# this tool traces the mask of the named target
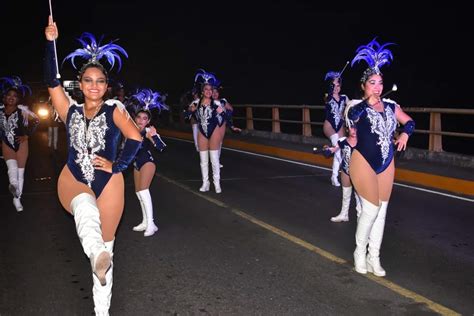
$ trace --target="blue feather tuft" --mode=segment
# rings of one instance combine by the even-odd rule
[[[111,70],[114,67],[115,63],[118,63],[118,70],[120,70],[122,65],[122,61],[119,53],[123,54],[128,59],[128,53],[120,46],[113,43],[117,40],[111,42],[108,44],[100,46],[103,39],[103,35],[98,42],[92,33],[84,32],[78,40],[83,47],[76,50],[68,55],[64,58],[63,63],[67,60],[71,60],[71,62],[74,68],[77,69],[75,62],[75,58],[78,57],[88,60],[88,63],[98,62],[105,57],[107,61],[111,66]]]
[[[148,110],[157,109],[160,113],[162,109],[163,110],[169,110],[169,107],[164,102],[166,98],[166,95],[162,95],[161,93],[152,91],[151,89],[142,89],[133,95],[132,94],[132,99],[137,101],[138,103],[135,110],[137,111],[142,110]]]
[[[214,87],[218,87],[222,84],[221,83],[216,77],[213,73],[208,72],[203,69],[199,69],[196,74],[194,80],[195,84],[199,84],[203,85],[204,84],[208,84]]]
[[[385,47],[390,45],[394,45],[394,43],[385,43],[384,45],[380,45],[375,38],[366,45],[359,46],[356,51],[356,55],[351,62],[351,66],[361,61],[365,61],[370,68],[374,68],[379,70],[383,66],[391,63],[389,62],[393,60],[393,56],[390,50]]]
[[[3,95],[8,89],[12,88],[17,90],[21,92],[23,97],[25,96],[26,92],[28,92],[31,96],[32,92],[29,86],[25,84],[23,84],[21,79],[17,76],[13,76],[9,77],[4,77],[0,78],[0,87]]]
[[[324,81],[329,80],[327,79],[333,80],[340,77],[340,73],[338,72],[332,71],[328,71],[330,72],[326,73]]]

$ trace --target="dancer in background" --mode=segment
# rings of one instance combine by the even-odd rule
[[[25,83],[24,85],[18,76],[1,78],[3,95],[3,104],[0,105],[0,126],[2,138],[2,152],[8,169],[9,189],[13,196],[13,204],[18,212],[23,211],[23,206],[21,202],[21,197],[23,192],[24,178],[26,164],[29,154],[29,137],[35,130],[39,123],[38,117],[25,105],[21,105],[22,98],[24,98],[27,91],[31,94],[31,90]]]
[[[329,147],[328,150],[332,153],[340,152],[341,156],[341,165],[342,201],[341,212],[336,216],[331,218],[331,222],[347,222],[349,219],[349,211],[352,193],[353,189],[349,173],[349,168],[350,160],[353,150],[357,143],[357,136],[355,127],[346,128],[347,137],[343,137],[339,139],[337,145],[333,147]],[[356,203],[357,217],[359,217],[361,209],[360,203],[360,199],[356,191],[354,192]]]
[[[222,88],[220,81],[216,84],[218,85],[213,87],[212,92],[212,97],[215,103],[221,107],[222,107],[225,112],[225,118],[227,119],[221,121],[217,129],[218,132],[222,134],[222,141],[219,150],[219,160],[221,156],[221,152],[224,136],[225,138],[226,128],[228,127],[234,132],[238,133],[242,131],[241,129],[234,126],[233,123],[232,116],[233,112],[233,108],[231,104],[224,98],[220,98],[220,91]],[[221,163],[220,165],[221,169],[223,166]]]
[[[59,118],[56,114],[52,105],[50,101],[48,103],[49,114],[48,123],[48,148],[52,148],[56,151],[58,147],[58,133],[60,125],[62,124]]]
[[[349,126],[355,126],[357,130],[357,143],[351,157],[349,171],[352,182],[361,199],[362,210],[358,220],[355,238],[356,246],[354,253],[354,263],[356,272],[364,274],[370,272],[377,276],[385,276],[386,272],[382,267],[380,261],[380,250],[383,237],[388,204],[392,191],[395,171],[394,158],[394,147],[399,151],[405,150],[409,136],[414,132],[415,124],[411,117],[407,115],[395,101],[381,98],[384,84],[380,68],[389,63],[393,58],[391,51],[385,48],[393,43],[379,44],[375,39],[366,45],[359,47],[352,61],[352,65],[363,60],[369,67],[363,72],[360,82],[363,93],[363,100],[353,100],[347,108],[347,118]],[[393,142],[396,129],[398,123],[404,124],[403,131]]]
[[[163,101],[162,95],[158,92],[154,92],[150,89],[143,89],[131,97],[138,105],[135,111],[134,120],[138,127],[143,140],[139,150],[134,160],[134,181],[136,194],[141,206],[142,214],[142,222],[133,228],[134,231],[144,231],[144,237],[153,236],[159,230],[154,221],[152,198],[149,189],[155,174],[156,167],[156,163],[150,150],[153,146],[159,152],[163,151],[166,145],[161,139],[154,126],[150,125],[152,117],[152,110],[169,110],[169,108]]]
[[[97,315],[108,315],[112,295],[113,269],[112,257],[116,231],[122,216],[124,205],[124,182],[122,172],[134,160],[142,139],[137,127],[120,101],[116,100],[104,100],[108,85],[108,75],[106,69],[99,61],[104,57],[113,66],[117,62],[120,70],[121,62],[119,52],[126,56],[125,50],[116,44],[111,43],[101,46],[90,33],[84,33],[79,40],[83,47],[66,56],[65,60],[71,59],[73,66],[76,57],[87,60],[80,69],[78,77],[84,100],[84,104],[76,104],[65,92],[57,78],[57,72],[54,47],[54,42],[58,37],[58,30],[50,15],[48,26],[44,29],[47,42],[44,63],[44,79],[51,97],[51,101],[60,118],[65,124],[67,133],[68,153],[67,162],[58,178],[58,196],[63,207],[73,215],[76,226],[76,231],[85,253],[89,258],[92,269],[94,310]],[[123,149],[118,156],[118,142],[122,133],[126,139]]]
[[[323,131],[326,137],[330,139],[332,146],[336,146],[338,139],[344,135],[344,122],[343,115],[345,107],[348,101],[348,96],[340,94],[342,81],[341,73],[331,71],[326,74],[325,79],[327,86],[327,93],[325,96],[326,112],[325,116],[326,116],[323,126]],[[336,186],[340,186],[338,178],[341,160],[341,156],[338,150],[334,155],[333,159],[331,181],[332,185]]]
[[[200,158],[201,171],[203,184],[199,190],[203,192],[209,191],[210,184],[209,179],[209,158],[210,156],[213,177],[213,181],[216,193],[221,193],[222,191],[220,184],[220,173],[219,150],[223,137],[222,133],[217,132],[217,128],[222,121],[226,119],[225,112],[221,106],[217,105],[215,101],[212,97],[212,90],[216,85],[218,81],[214,75],[201,69],[196,76],[196,81],[200,86],[201,97],[190,104],[188,108],[190,115],[194,115],[197,119],[199,131],[198,136],[198,143]]]

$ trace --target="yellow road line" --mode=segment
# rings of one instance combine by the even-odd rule
[[[352,268],[352,264],[347,261],[332,254],[299,238],[271,225],[264,222],[256,218],[241,210],[233,208],[218,200],[204,194],[199,193],[198,191],[169,178],[161,174],[157,173],[163,179],[179,187],[188,192],[198,196],[216,205],[229,210],[234,214],[271,232],[310,251],[319,255],[331,261],[332,262],[347,266]],[[360,274],[381,285],[404,297],[419,303],[425,304],[428,308],[442,315],[450,316],[461,315],[455,311],[437,303],[423,296],[405,288],[383,278],[377,277],[369,273],[365,275]]]
[[[431,188],[434,188],[463,195],[474,196],[474,181],[460,179],[424,173],[400,168],[396,168],[395,179],[397,181],[419,185]],[[248,151],[264,154],[286,159],[304,162],[325,167],[332,167],[332,159],[323,157],[322,155],[316,155],[312,153],[308,153],[259,144],[245,142],[232,139],[224,139],[224,145],[228,147]],[[192,140],[192,135],[188,133],[170,130],[160,130],[160,135]]]

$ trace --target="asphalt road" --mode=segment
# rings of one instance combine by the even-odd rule
[[[349,223],[333,223],[328,220],[340,211],[341,189],[330,185],[329,170],[223,149],[221,161],[222,193],[199,192],[200,180],[199,158],[191,142],[165,138],[168,150],[156,156],[158,163],[157,174],[151,188],[159,232],[150,238],[130,229],[141,221],[141,212],[135,194],[130,169],[126,174],[126,207],[116,238],[114,261],[114,285],[111,315],[422,315],[458,313],[468,315],[474,314],[474,208],[472,202],[403,187],[395,186],[389,207],[381,258],[388,277],[382,278],[359,275],[352,268],[356,221],[353,201]],[[52,152],[46,145],[46,133],[40,130],[31,141],[23,199],[25,211],[16,213],[7,189],[6,165],[0,161],[0,315],[91,315],[93,310],[90,267],[76,235],[73,218],[64,211],[57,200],[56,177],[64,164],[65,144],[62,138],[58,152]]]

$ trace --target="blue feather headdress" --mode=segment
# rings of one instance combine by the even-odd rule
[[[122,69],[121,68],[122,62],[119,53],[121,53],[128,58],[128,55],[124,49],[120,46],[113,43],[117,40],[111,42],[108,44],[101,46],[100,47],[103,35],[97,43],[96,39],[91,33],[85,32],[77,40],[82,44],[83,48],[76,49],[76,50],[68,55],[64,58],[63,62],[70,59],[73,66],[77,69],[74,60],[76,57],[80,57],[89,61],[85,64],[96,63],[100,64],[99,60],[105,57],[107,61],[111,66],[111,70],[114,67],[116,60],[118,64],[118,70]]]
[[[216,77],[213,73],[207,72],[203,69],[199,69],[196,74],[194,79],[195,85],[197,84],[202,86],[203,85],[208,84],[212,86],[217,88],[220,87],[221,83]]]
[[[386,48],[388,45],[392,45],[395,43],[386,43],[382,45],[377,42],[375,37],[369,44],[358,47],[356,51],[356,55],[351,62],[351,66],[360,61],[364,61],[368,64],[369,68],[366,69],[362,75],[361,82],[364,83],[371,75],[376,74],[380,75],[382,74],[380,70],[382,66],[390,64],[390,61],[393,60],[393,56],[390,50]]]
[[[341,78],[340,77],[341,74],[338,72],[333,71],[329,71],[327,74],[326,72],[325,79],[323,80],[327,81],[325,80],[330,80],[332,81],[337,78]]]
[[[166,95],[162,95],[162,94],[158,92],[154,92],[150,89],[142,89],[132,96],[132,99],[136,101],[137,103],[135,107],[135,113],[142,110],[149,111],[153,109],[158,109],[159,113],[162,110],[169,110],[169,108],[164,102]]]
[[[340,84],[342,80],[340,72],[330,71],[328,72],[327,72],[324,79],[327,84],[327,94],[328,96],[333,94],[334,89],[334,85],[333,81],[336,79],[338,79]]]
[[[23,84],[21,79],[17,76],[13,76],[11,77],[4,77],[0,78],[1,83],[0,87],[3,95],[7,90],[12,89],[18,90],[20,93],[21,91],[23,98],[28,91],[31,96],[32,92],[29,86],[25,84]]]

